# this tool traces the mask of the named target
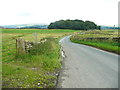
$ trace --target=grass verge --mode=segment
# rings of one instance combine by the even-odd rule
[[[120,46],[119,42],[118,31],[116,30],[109,30],[97,31],[99,30],[95,31],[96,30],[92,31],[84,32],[84,34],[82,33],[83,34],[78,34],[74,36],[71,37],[70,40],[75,43],[83,44],[95,47],[101,49],[111,52],[118,54],[120,54],[119,46]],[[116,40],[113,38],[118,38]]]
[[[61,65],[60,62],[59,58],[60,56],[59,52],[60,48],[57,40],[53,38],[47,38],[47,41],[44,43],[40,44],[37,46],[33,46],[33,48],[31,49],[29,54],[20,55],[16,55],[16,61],[12,61],[8,63],[7,62],[3,64],[3,88],[54,88],[56,83],[57,76],[56,74]]]
[[[82,41],[75,39],[71,39],[72,42],[76,43],[83,44],[95,47],[101,49],[111,52],[115,53],[120,54],[120,52],[118,46],[113,46],[112,44],[101,42],[94,42],[86,41]]]

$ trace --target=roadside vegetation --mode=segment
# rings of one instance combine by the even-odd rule
[[[60,50],[59,39],[63,37],[64,36],[76,33],[80,31],[70,30],[65,30],[55,29],[51,30],[47,29],[43,30],[39,29],[3,29],[2,32],[2,55],[2,88],[53,88],[56,86],[56,82],[58,74],[58,72],[61,66],[60,55]],[[46,39],[46,42],[35,45],[31,48],[28,54],[17,54],[16,51],[16,39],[21,37],[25,40],[34,42],[35,40],[34,34],[32,34],[36,32],[37,34],[37,41],[39,41],[43,39]]]
[[[90,31],[85,31],[73,36],[70,38],[72,42],[83,44],[92,46],[98,48],[108,51],[113,52],[119,54],[120,54],[119,48],[120,46],[120,42],[119,44],[120,37],[118,35],[118,30],[96,30],[92,31],[94,30],[88,30]]]

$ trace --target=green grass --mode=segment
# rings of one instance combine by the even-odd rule
[[[40,33],[66,33],[73,32],[77,32],[79,31],[65,29],[3,29],[2,32],[5,33],[35,33],[33,32]]]
[[[87,41],[83,41],[71,39],[72,42],[76,43],[83,44],[91,46],[96,47],[100,49],[101,49],[112,52],[117,53],[119,53],[120,55],[120,52],[118,50],[118,46],[113,46],[112,44],[101,42],[95,42]]]
[[[15,60],[12,61],[8,63],[4,63],[3,66],[3,88],[11,88],[9,87],[16,88],[22,87],[27,88],[35,87],[33,88],[50,87],[55,87],[54,79],[55,80],[56,80],[56,76],[51,74],[55,72],[55,70],[56,70],[60,68],[61,64],[60,65],[59,54],[59,50],[60,48],[56,39],[50,38],[52,39],[47,38],[49,39],[44,43],[37,46],[39,47],[34,47],[34,50],[31,50],[31,52],[29,54],[17,55]],[[41,85],[40,86],[36,85],[40,82]],[[48,75],[44,75],[47,73],[48,73]],[[25,78],[26,76],[26,80]]]
[[[56,77],[52,75],[46,75],[39,70],[32,70],[32,69],[19,66],[17,66],[11,65],[11,67],[8,63],[8,65],[4,65],[3,71],[6,71],[3,76],[4,77],[3,82],[3,88],[12,88],[10,87],[15,88],[34,88],[32,87],[37,88],[42,88],[49,87],[50,84],[54,84],[54,79],[55,81]],[[56,86],[54,85],[52,86],[50,87],[52,87]],[[38,84],[38,83],[40,83],[39,87]]]
[[[12,54],[12,58],[9,57],[5,59],[8,60],[4,62],[4,58],[3,60],[2,71],[2,80],[3,88],[43,88],[54,88],[55,86],[55,82],[57,78],[57,76],[55,75],[59,70],[61,66],[60,55],[60,49],[59,42],[58,42],[60,38],[66,35],[72,34],[80,31],[70,30],[52,30],[30,29],[3,29],[2,37],[4,38],[2,40],[3,48],[3,57],[8,56],[10,55],[8,54]],[[11,45],[8,44],[13,43],[17,42],[16,41],[15,39],[21,37],[26,40],[31,41],[35,41],[33,33],[36,32],[37,32],[37,37],[39,42],[42,38],[46,38],[47,40],[46,42],[33,47],[30,51],[30,53],[29,54],[17,55],[13,55],[16,54],[16,48],[15,44]],[[6,51],[4,51],[4,50],[8,50]],[[37,84],[40,83],[40,85]],[[50,38],[47,38],[48,37]]]
[[[95,47],[101,49],[112,52],[119,54],[120,54],[120,51],[118,49],[120,45],[118,41],[114,41],[110,38],[112,37],[118,37],[118,31],[116,30],[105,30],[103,31],[90,31],[86,32],[83,34],[79,34],[75,36],[72,36],[71,39],[72,42],[83,44]],[[94,39],[90,40],[86,38],[90,38],[88,37],[93,38],[98,38],[103,37],[108,38],[110,39],[104,40],[105,39],[102,40],[98,39]]]

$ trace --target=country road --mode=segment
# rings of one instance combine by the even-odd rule
[[[80,44],[78,44],[70,42],[69,37],[71,36],[67,36],[60,40],[60,42],[64,52],[65,56],[65,58],[63,54],[63,65],[62,70],[60,74],[58,84],[58,88],[118,88],[118,55],[116,54],[111,53],[101,50],[88,46]]]

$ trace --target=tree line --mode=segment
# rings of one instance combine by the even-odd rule
[[[100,26],[98,26],[93,22],[89,21],[85,21],[76,19],[77,20],[62,20],[56,21],[52,23],[50,23],[50,26],[49,24],[48,29],[68,29],[79,30],[83,30],[96,29],[100,29]]]

